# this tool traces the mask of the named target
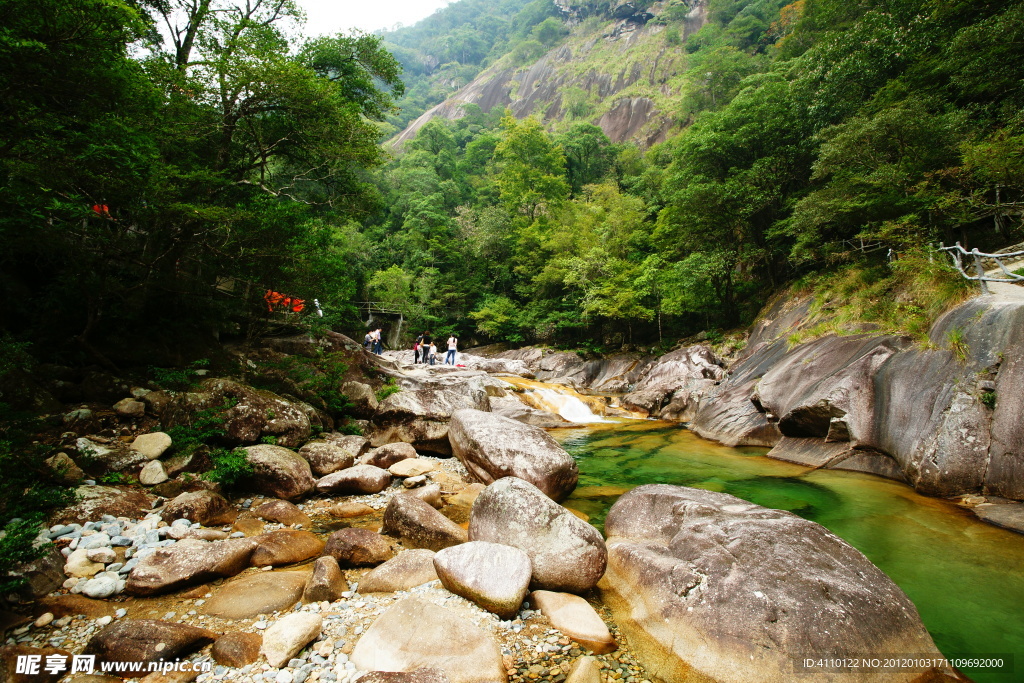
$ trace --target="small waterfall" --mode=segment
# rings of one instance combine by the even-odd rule
[[[573,423],[586,423],[613,422],[603,416],[605,404],[601,398],[584,396],[575,392],[572,388],[559,385],[552,385],[519,378],[504,378],[522,390],[517,396],[526,404],[534,408],[556,414]]]

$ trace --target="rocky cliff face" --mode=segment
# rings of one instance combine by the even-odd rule
[[[397,146],[414,137],[420,128],[436,116],[452,120],[462,117],[466,104],[477,104],[484,112],[507,106],[518,119],[534,114],[551,125],[571,117],[599,125],[614,143],[632,140],[646,146],[663,140],[673,124],[668,112],[671,101],[679,95],[678,77],[685,69],[686,55],[681,45],[669,45],[663,35],[665,27],[649,21],[662,11],[664,3],[621,2],[597,3],[560,0],[557,4],[573,29],[570,38],[529,65],[512,64],[510,56],[500,60],[447,100],[425,112],[391,141]],[[707,19],[707,0],[690,0],[691,11],[684,24],[682,38],[700,29]],[[596,27],[579,21],[596,14],[605,20]]]

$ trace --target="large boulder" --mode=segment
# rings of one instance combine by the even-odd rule
[[[138,435],[133,441],[131,445],[131,449],[138,452],[148,459],[153,460],[161,457],[172,445],[172,440],[170,436],[163,432],[155,432]]]
[[[363,383],[354,381],[344,382],[341,388],[342,393],[347,397],[352,404],[354,414],[360,417],[369,418],[377,411],[379,404],[374,391],[370,385]]]
[[[411,549],[406,550],[375,568],[362,577],[359,582],[359,591],[363,594],[377,592],[391,593],[408,589],[439,579],[433,563],[435,553],[427,549]]]
[[[514,547],[481,541],[475,541],[439,550],[433,560],[437,575],[446,589],[471,601],[506,620],[513,619],[518,612],[529,586],[532,569],[529,557],[525,552]]]
[[[210,654],[217,663],[229,667],[239,668],[258,661],[262,644],[262,638],[259,634],[233,631],[222,636],[213,644]]]
[[[371,465],[356,465],[322,477],[316,483],[317,490],[323,493],[353,495],[378,493],[386,488],[391,484],[392,476],[387,470]]]
[[[252,511],[255,516],[267,521],[279,523],[286,525],[301,525],[305,528],[309,528],[312,524],[311,519],[296,506],[288,501],[272,500],[262,504]]]
[[[210,630],[182,624],[156,620],[140,619],[126,619],[111,623],[92,637],[84,649],[83,654],[96,655],[97,661],[141,662],[145,663],[178,659],[215,641],[218,635]]]
[[[700,381],[707,381],[712,385],[723,378],[725,373],[722,367],[722,362],[709,347],[701,345],[682,348],[666,354],[646,366],[637,382],[621,400],[621,405],[630,410],[648,415],[657,415],[668,401],[678,390],[686,388],[691,390],[696,386],[695,382],[701,382],[699,386],[711,386]]]
[[[81,485],[75,491],[76,503],[54,513],[50,521],[56,524],[79,523],[83,520],[92,520],[99,519],[104,515],[137,519],[144,517],[152,508],[156,497],[137,488]]]
[[[363,463],[386,469],[403,460],[417,458],[417,453],[415,449],[411,444],[403,442],[390,443],[374,449],[365,454],[362,458]]]
[[[759,507],[728,494],[666,485],[646,485],[632,490],[617,501],[606,518],[609,551],[608,572],[601,584],[602,593],[648,673],[657,680],[708,680],[736,682],[792,680],[794,661],[812,652],[816,658],[840,658],[875,653],[909,653],[941,657],[911,602],[893,582],[858,551],[822,527],[787,512]],[[891,672],[885,680],[915,681],[922,672]],[[848,680],[875,680],[855,675]]]
[[[579,593],[592,589],[605,572],[607,556],[604,540],[596,529],[551,500],[532,484],[514,477],[507,477],[490,484],[477,498],[472,509],[468,534],[471,541],[483,540],[519,548],[529,555],[532,565],[532,586],[539,589]]]
[[[165,505],[161,517],[164,521],[169,523],[181,518],[187,519],[205,526],[213,526],[233,523],[237,517],[237,511],[222,495],[206,490],[183,493],[176,497]]]
[[[76,440],[76,448],[79,454],[79,462],[94,463],[107,471],[116,472],[140,468],[148,462],[148,458],[119,442],[104,443],[91,438],[81,437]]]
[[[384,513],[382,531],[386,534],[400,538],[407,547],[418,548],[425,548],[436,551],[465,542],[467,538],[467,531],[443,515],[426,502],[416,497],[401,493],[393,496]]]
[[[249,619],[261,614],[268,614],[289,609],[300,600],[310,574],[306,572],[296,571],[272,571],[252,574],[227,583],[219,588],[202,607],[203,613],[224,619]]]
[[[531,483],[557,502],[569,496],[577,484],[579,473],[575,461],[556,441],[540,428],[518,422],[514,420],[477,410],[459,410],[452,416],[449,434],[453,453],[466,467],[471,477],[477,481],[488,484],[503,477],[517,477]]]
[[[324,542],[311,532],[305,530],[289,529],[282,529],[254,537],[256,547],[251,556],[250,561],[253,567],[275,566],[300,562],[317,556],[324,550]]]
[[[353,567],[374,566],[382,563],[394,556],[394,551],[387,539],[379,534],[368,529],[358,528],[345,528],[331,534],[326,543],[324,550],[324,555],[333,557],[341,567]]]
[[[370,671],[412,672],[422,668],[435,668],[445,672],[452,683],[506,683],[507,677],[499,645],[493,637],[467,620],[443,608],[416,598],[406,598],[387,609],[361,637],[351,655],[351,660],[358,669]]]
[[[468,408],[485,410],[489,408],[486,391],[461,391],[454,388],[421,388],[400,391],[386,398],[380,405],[372,421],[375,429],[373,439],[374,445],[382,445],[400,441],[410,443],[418,450],[447,455],[452,453],[448,437],[449,423],[455,411]]]
[[[277,445],[262,444],[245,448],[248,462],[252,465],[253,471],[252,479],[254,489],[267,495],[287,500],[294,500],[307,494],[315,488],[316,482],[313,478],[309,463],[295,452]]]
[[[617,650],[617,644],[607,626],[592,606],[584,598],[572,594],[538,590],[530,594],[531,604],[550,620],[552,626],[597,654],[605,654]]]
[[[299,450],[299,454],[309,462],[312,473],[317,477],[321,477],[354,465],[356,455],[349,449],[329,440],[315,440],[307,443]]]
[[[126,592],[139,596],[148,596],[169,592],[215,579],[233,576],[249,566],[251,556],[257,544],[253,538],[240,538],[212,542],[190,539],[179,541],[170,546],[158,548],[152,553],[140,559],[139,563],[127,576]]]
[[[312,573],[304,589],[302,597],[304,602],[319,602],[323,601],[330,602],[340,599],[343,592],[348,590],[348,585],[337,561],[332,556],[324,556],[318,558],[314,563]]]

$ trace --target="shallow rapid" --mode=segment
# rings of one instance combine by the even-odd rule
[[[565,504],[590,516],[590,521],[602,528],[607,511],[621,493],[641,484],[664,483],[722,491],[767,507],[787,510],[821,524],[852,544],[884,571],[911,597],[940,650],[948,656],[1014,656],[1017,673],[965,668],[964,672],[980,683],[1024,680],[1024,536],[986,524],[949,501],[921,496],[903,484],[867,474],[829,470],[814,470],[766,458],[764,448],[728,448],[703,439],[676,424],[652,421],[618,421],[550,432],[580,462],[580,485]]]

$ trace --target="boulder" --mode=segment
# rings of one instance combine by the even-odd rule
[[[450,680],[443,670],[431,667],[423,667],[411,672],[386,672],[382,671],[370,672],[360,677],[361,683],[450,683]]]
[[[188,538],[209,541],[223,540],[229,538],[230,534],[224,531],[213,529],[184,527],[184,525],[178,525],[168,528],[167,537],[179,540]]]
[[[152,662],[178,659],[215,641],[218,635],[209,630],[183,624],[149,619],[125,619],[111,623],[91,638],[82,653],[96,655],[97,661]]]
[[[37,611],[52,613],[56,619],[67,616],[83,615],[92,619],[97,619],[106,616],[113,616],[115,612],[114,604],[106,601],[90,599],[78,594],[65,594],[61,595],[47,596],[37,600]]]
[[[524,424],[511,419],[476,410],[459,410],[452,417],[449,435],[454,455],[464,464],[474,480],[487,484],[503,477],[517,477],[529,482],[553,499],[559,501],[567,497],[577,485],[579,472],[574,459],[550,436],[540,428]]]
[[[273,500],[264,503],[253,510],[253,514],[266,521],[284,524],[289,526],[298,524],[308,529],[312,524],[311,519],[296,506],[288,501],[278,500]]]
[[[168,476],[162,463],[158,460],[152,460],[145,465],[140,472],[139,477],[140,484],[147,486],[154,486],[168,480]]]
[[[390,396],[383,401],[373,419],[374,431],[373,444],[380,445],[402,441],[412,444],[418,450],[448,456],[452,451],[448,436],[449,423],[455,411],[468,408],[486,411],[489,406],[486,392],[481,386],[479,391],[466,388],[421,388],[401,391]]]
[[[414,447],[408,443],[402,442],[398,442],[384,445],[369,451],[361,459],[362,463],[376,466],[386,470],[397,463],[407,459],[413,459],[417,457],[417,453]]]
[[[85,583],[81,590],[82,594],[89,598],[96,599],[102,599],[109,598],[117,592],[120,579],[118,572],[110,572],[104,571],[96,575]]]
[[[358,416],[368,418],[372,417],[378,408],[379,403],[371,386],[360,382],[350,381],[344,383],[341,387],[341,391],[349,400],[353,405],[353,413]]]
[[[341,567],[350,567],[373,566],[380,564],[394,556],[394,551],[387,539],[379,534],[367,529],[357,528],[345,528],[331,534],[323,551],[325,555],[333,557]]]
[[[210,654],[217,663],[223,666],[238,668],[254,663],[259,659],[262,642],[262,638],[259,634],[233,631],[225,634],[216,640],[211,649]]]
[[[400,493],[393,496],[384,512],[382,532],[400,538],[407,547],[431,549],[437,551],[447,547],[463,543],[467,540],[467,531],[443,515],[426,502],[408,494]]]
[[[343,449],[351,454],[357,459],[370,449],[370,442],[367,437],[358,435],[348,435],[335,432],[332,432],[321,435],[320,439],[333,444]]]
[[[668,400],[678,391],[685,388],[691,391],[698,386],[706,388],[721,380],[725,375],[722,362],[709,347],[702,345],[695,345],[676,350],[662,356],[647,365],[630,391],[621,398],[621,405],[626,409],[648,415],[657,415]],[[706,384],[701,381],[711,382]]]
[[[170,436],[162,431],[138,435],[131,444],[131,449],[143,455],[146,459],[153,460],[160,458],[172,445],[172,440]]]
[[[109,486],[95,486],[83,485],[75,489],[76,503],[53,514],[51,521],[56,524],[79,523],[83,520],[98,520],[104,515],[134,519],[140,519],[151,511],[155,496],[135,488],[120,488]]]
[[[728,494],[666,485],[645,485],[632,490],[615,502],[606,519],[609,552],[608,571],[600,590],[649,675],[662,680],[704,679],[729,682],[793,680],[793,661],[811,652],[821,658],[839,658],[867,652],[918,653],[922,656],[940,656],[911,602],[893,582],[858,551],[822,527],[788,512],[759,507]],[[887,673],[887,680],[914,681],[923,674],[909,671]]]
[[[370,571],[361,578],[358,586],[361,594],[376,592],[390,593],[409,589],[439,579],[433,563],[435,552],[425,549],[411,549],[404,551]]]
[[[449,504],[462,508],[471,509],[477,498],[487,487],[479,483],[471,483],[449,499]]]
[[[119,442],[109,444],[99,443],[88,438],[83,437],[76,440],[76,448],[80,455],[79,460],[85,462],[92,461],[101,466],[108,471],[117,472],[132,469],[146,463],[148,459],[139,453],[124,446]]]
[[[446,589],[475,603],[484,609],[498,615],[502,620],[512,620],[518,612],[531,580],[531,563],[528,555],[518,548],[482,541],[474,541],[443,549],[437,552],[433,560],[436,573]]]
[[[323,440],[309,441],[299,449],[299,455],[306,459],[314,476],[319,478],[342,469],[350,467],[354,464],[356,456],[349,450],[331,441]]]
[[[469,526],[469,538],[518,547],[529,555],[533,569],[532,587],[539,589],[580,593],[592,589],[604,573],[607,559],[607,551],[600,533],[593,527],[554,502],[529,482],[513,477],[505,477],[488,486],[479,496],[473,506]]]
[[[419,487],[406,492],[406,495],[410,495],[424,501],[436,509],[440,509],[443,505],[443,500],[441,494],[441,488],[439,484],[435,483]]]
[[[23,578],[25,582],[17,591],[17,595],[25,601],[34,600],[45,596],[58,589],[66,579],[64,568],[67,560],[55,546],[50,545],[43,550],[42,556],[13,566],[12,573]]]
[[[520,399],[513,396],[505,397],[490,397],[489,402],[490,411],[494,414],[545,429],[563,427],[573,424],[560,415],[524,404]]]
[[[59,480],[65,484],[74,485],[80,482],[85,476],[84,472],[75,462],[72,458],[65,453],[61,452],[49,458],[45,462],[48,467],[54,472]]]
[[[311,492],[316,484],[308,462],[294,452],[280,446],[265,444],[245,448],[247,459],[253,468],[252,480],[254,489],[263,494],[286,500],[294,500]]]
[[[318,556],[323,550],[325,544],[314,534],[306,530],[282,529],[255,537],[256,546],[251,556],[250,563],[254,566],[276,566],[300,562]]]
[[[34,647],[24,644],[10,644],[0,647],[0,683],[54,683],[64,676],[65,671],[59,671],[52,673],[46,671],[47,657],[58,656],[70,664],[72,654],[67,650],[51,647]],[[18,670],[22,657],[37,657],[38,669],[33,673]]]
[[[328,513],[333,517],[342,519],[358,517],[374,514],[377,511],[364,503],[338,503],[329,508]]]
[[[213,526],[233,523],[237,517],[237,510],[222,496],[211,491],[199,491],[183,493],[166,504],[161,515],[162,520],[169,523],[182,518],[207,526]]]
[[[327,475],[316,482],[317,490],[324,493],[351,495],[379,493],[391,484],[392,477],[386,470],[370,465],[356,465],[346,469]]]
[[[388,470],[393,476],[400,477],[414,477],[424,475],[434,470],[438,467],[436,462],[425,458],[414,458],[398,462],[390,466]]]
[[[565,679],[565,683],[602,683],[599,661],[593,657],[585,656],[577,659],[572,665]]]
[[[180,541],[171,546],[158,548],[152,553],[140,559],[139,563],[128,575],[126,592],[139,596],[147,596],[169,592],[215,579],[233,576],[249,566],[251,556],[257,544],[253,538],[239,538],[213,542],[188,539]]]
[[[331,556],[324,556],[317,559],[313,566],[313,571],[304,589],[302,597],[303,602],[319,602],[323,601],[330,602],[340,599],[343,592],[348,590],[348,585],[337,561]]]
[[[71,577],[90,577],[104,570],[104,564],[99,562],[92,561],[88,557],[89,550],[85,548],[76,548],[68,557],[63,570],[65,574]]]
[[[416,598],[406,598],[387,609],[361,637],[351,655],[351,660],[359,670],[374,671],[412,672],[422,668],[435,668],[444,671],[452,683],[506,683],[507,677],[499,645],[493,637],[467,620],[443,608]]]
[[[262,652],[271,666],[278,668],[282,667],[310,642],[320,635],[322,627],[322,619],[320,615],[307,612],[296,612],[284,616],[268,628],[263,634]]]
[[[133,398],[125,398],[115,403],[113,406],[115,413],[120,417],[130,419],[137,419],[143,417],[145,413],[145,404]]]
[[[302,571],[272,571],[252,574],[227,583],[215,591],[213,595],[201,608],[204,614],[225,619],[249,619],[261,614],[268,614],[289,609],[300,600],[310,574]]]
[[[597,654],[606,654],[617,649],[617,645],[608,628],[594,608],[582,597],[571,594],[539,590],[531,593],[530,598],[531,605],[548,618],[552,626]]]

